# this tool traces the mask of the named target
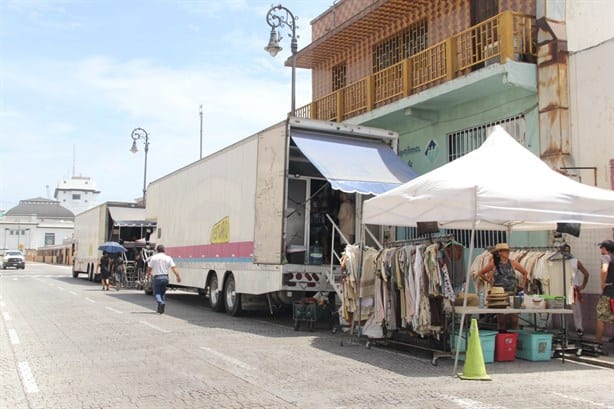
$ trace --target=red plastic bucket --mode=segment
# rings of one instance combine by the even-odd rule
[[[515,358],[518,333],[500,333],[496,335],[495,344],[495,361],[501,362],[504,361],[513,361]]]

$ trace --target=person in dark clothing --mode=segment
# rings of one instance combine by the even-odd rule
[[[607,323],[614,323],[614,268],[614,240],[606,240],[599,244],[601,255],[601,268],[600,281],[602,292],[596,308],[597,317],[596,326],[596,341],[599,345],[596,351],[603,355],[608,355],[607,351],[602,343],[602,339],[605,331],[605,327]]]
[[[111,270],[111,258],[107,252],[103,252],[103,254],[100,259],[99,263],[97,267],[97,274],[100,274],[101,283],[103,292],[105,290],[109,291],[109,281]]]
[[[112,270],[116,288],[116,292],[120,290],[121,284],[125,279],[125,265],[124,258],[122,253],[118,253],[113,261],[112,266]]]

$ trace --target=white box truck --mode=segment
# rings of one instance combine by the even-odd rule
[[[145,220],[145,207],[129,202],[105,202],[75,216],[74,229],[74,238],[75,254],[73,264],[73,277],[77,278],[79,274],[86,274],[90,281],[100,281],[95,269],[103,252],[97,250],[99,246],[108,241],[121,242],[128,250],[126,256],[128,260],[133,260],[134,256],[145,246],[149,237],[155,230],[155,223]]]
[[[180,285],[172,273],[169,278],[171,286],[197,289],[200,295],[208,298],[212,309],[235,315],[246,309],[273,308],[319,292],[333,291],[334,278],[339,271],[338,255],[344,245],[335,224],[341,190],[353,196],[355,226],[359,226],[362,201],[366,198],[402,184],[416,175],[396,154],[398,135],[394,132],[361,126],[291,117],[283,122],[266,129],[150,183],[147,192],[147,219],[157,223],[157,232],[152,241],[165,245],[167,254],[174,258],[182,278]]]

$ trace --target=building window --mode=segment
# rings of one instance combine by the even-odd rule
[[[395,64],[404,59],[412,56],[428,47],[428,25],[426,19],[422,19],[406,28],[402,31],[387,39],[373,46],[373,72],[377,72],[385,68]]]
[[[485,124],[453,132],[447,135],[448,143],[448,161],[452,161],[478,148],[486,139],[492,129],[496,125],[500,125],[513,137],[524,146],[526,146],[526,132],[524,115],[520,114],[515,116]],[[479,248],[485,248],[492,247],[498,243],[507,241],[507,233],[503,231],[479,230],[475,232],[475,238],[474,247]],[[454,234],[455,238],[465,246],[470,246],[471,231],[464,229],[449,229],[445,232]]]
[[[72,194],[72,199],[75,200],[79,200],[81,199],[81,195],[79,194]]]
[[[54,245],[55,243],[55,233],[45,233],[44,239],[46,247],[48,245]]]
[[[452,161],[478,148],[486,139],[493,127],[500,124],[504,129],[522,145],[526,147],[526,131],[524,115],[520,114],[512,117],[497,121],[450,133],[447,135],[448,143],[448,161]]]
[[[346,86],[346,68],[347,66],[345,62],[332,67],[332,90],[335,91],[342,88]]]

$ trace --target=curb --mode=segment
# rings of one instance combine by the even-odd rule
[[[582,356],[570,355],[566,355],[565,360],[577,362],[585,363],[610,369],[614,369],[614,360],[610,359],[609,360],[601,359],[598,357]]]

